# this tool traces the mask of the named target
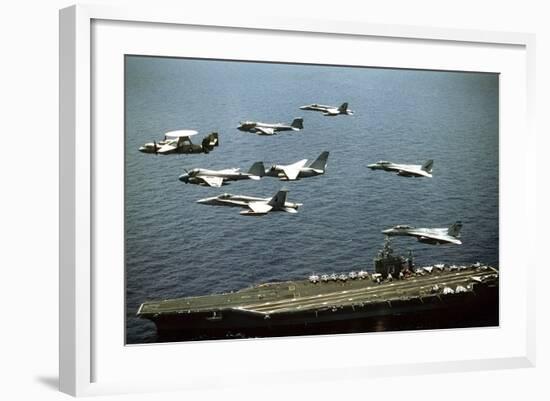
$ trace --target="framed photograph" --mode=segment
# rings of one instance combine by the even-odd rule
[[[155,10],[75,6],[60,12],[60,388],[73,395],[197,388],[210,381],[222,386],[238,383],[243,374],[257,382],[304,380],[353,374],[374,376],[390,371],[394,374],[531,366],[534,362],[534,319],[533,246],[523,233],[534,227],[534,184],[525,163],[535,154],[532,129],[534,39],[531,35],[272,18],[265,23]]]

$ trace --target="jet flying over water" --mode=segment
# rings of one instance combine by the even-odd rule
[[[296,180],[301,178],[317,176],[325,173],[329,152],[327,151],[323,151],[316,160],[306,167],[307,159],[304,159],[289,165],[274,165],[265,171],[265,176],[278,177],[282,180]]]
[[[315,104],[306,105],[299,108],[305,110],[323,112],[321,113],[325,116],[350,115],[352,115],[355,113],[353,111],[348,109],[348,103],[343,103],[341,106],[337,107],[327,105]]]
[[[425,164],[419,165],[398,164],[387,161],[380,161],[376,163],[367,165],[367,167],[373,170],[379,170],[392,171],[397,173],[398,175],[408,177],[432,177],[433,160],[429,160],[424,163]]]
[[[264,175],[264,166],[262,162],[255,162],[247,172],[241,172],[239,168],[233,168],[221,170],[213,170],[197,168],[190,170],[179,176],[179,180],[185,183],[209,186],[212,187],[219,187],[228,183],[228,181],[234,181],[247,179],[258,180]]]
[[[236,128],[241,131],[255,133],[259,135],[274,135],[280,131],[298,131],[303,129],[303,118],[295,118],[292,123],[288,125],[281,123],[268,123],[248,121],[241,121],[239,127]]]
[[[285,189],[281,189],[271,198],[262,198],[243,195],[222,194],[217,196],[198,200],[197,203],[219,206],[240,207],[246,209],[240,212],[241,215],[254,216],[262,216],[270,212],[282,211],[290,213],[297,213],[298,206],[302,206],[302,203],[295,203],[286,201],[288,191]]]
[[[381,232],[388,236],[411,236],[416,237],[419,242],[433,245],[444,244],[463,244],[459,239],[462,226],[462,222],[458,221],[448,228],[417,228],[406,225],[398,225],[389,229],[384,230]]]

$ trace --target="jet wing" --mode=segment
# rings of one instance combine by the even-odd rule
[[[272,128],[259,127],[255,127],[255,129],[259,134],[266,135],[273,135],[275,134],[275,130]]]
[[[303,168],[307,162],[307,159],[303,159],[293,164],[286,166],[281,166],[282,171],[288,180],[295,180],[298,176],[300,172],[301,168]]]
[[[459,245],[463,243],[460,240],[455,237],[447,235],[428,234],[424,233],[425,234],[419,235],[419,238],[424,238],[436,240],[438,241],[451,243]]]
[[[328,109],[324,111],[324,115],[330,116],[334,116],[339,114],[339,111],[336,109]]]
[[[268,213],[272,208],[273,207],[264,202],[251,202],[247,205],[250,210],[244,211],[240,213],[242,214],[259,215],[262,215]]]
[[[204,176],[200,175],[202,176],[196,177],[201,179],[205,184],[211,187],[221,187],[223,183],[223,179],[222,177]]]
[[[420,176],[429,177],[432,176],[428,173],[420,169],[410,168],[404,168],[402,167],[397,170],[397,174],[403,176]]]

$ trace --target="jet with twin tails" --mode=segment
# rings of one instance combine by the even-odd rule
[[[302,110],[316,111],[321,112],[325,116],[351,115],[355,114],[353,111],[348,109],[348,103],[344,103],[338,107],[326,105],[316,104],[312,104],[299,107]]]
[[[208,205],[234,207],[238,207],[246,209],[240,212],[241,215],[250,216],[262,216],[272,212],[279,212],[281,211],[295,214],[302,203],[295,203],[286,201],[288,190],[282,189],[270,198],[262,198],[243,195],[235,195],[226,193],[213,197],[198,200],[197,203]]]
[[[259,135],[266,135],[271,136],[276,134],[281,131],[298,131],[303,129],[303,118],[295,118],[290,125],[285,124],[281,123],[268,123],[249,121],[241,121],[239,127],[236,128],[239,130],[245,132],[255,133]]]
[[[265,176],[277,177],[281,180],[291,181],[303,178],[316,176],[324,174],[326,169],[329,152],[324,150],[314,162],[307,166],[306,165],[308,160],[304,159],[289,165],[274,165],[265,171]]]
[[[432,245],[447,244],[455,244],[459,245],[463,243],[459,239],[462,226],[461,222],[457,221],[448,228],[417,228],[406,225],[398,225],[382,231],[382,233],[388,236],[411,236],[416,237],[419,242]]]
[[[179,180],[187,184],[193,184],[214,187],[220,187],[227,184],[231,181],[245,180],[246,179],[258,180],[265,174],[263,162],[255,162],[247,172],[241,172],[239,168],[234,168],[219,170],[214,170],[199,168],[192,169],[179,176]]]
[[[420,165],[398,164],[392,162],[386,161],[380,161],[376,163],[366,166],[372,170],[382,170],[394,172],[401,176],[408,177],[427,177],[432,178],[433,160],[427,160],[424,164]]]

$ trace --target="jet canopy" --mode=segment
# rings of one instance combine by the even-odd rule
[[[408,225],[398,225],[393,228],[398,229],[409,229],[414,228]]]
[[[382,161],[378,161],[378,164],[383,165],[387,165],[391,163],[388,161],[380,160]]]
[[[174,130],[176,131],[172,131],[165,133],[165,140],[169,140],[178,139],[182,137],[190,137],[195,135],[199,132],[195,130]]]

